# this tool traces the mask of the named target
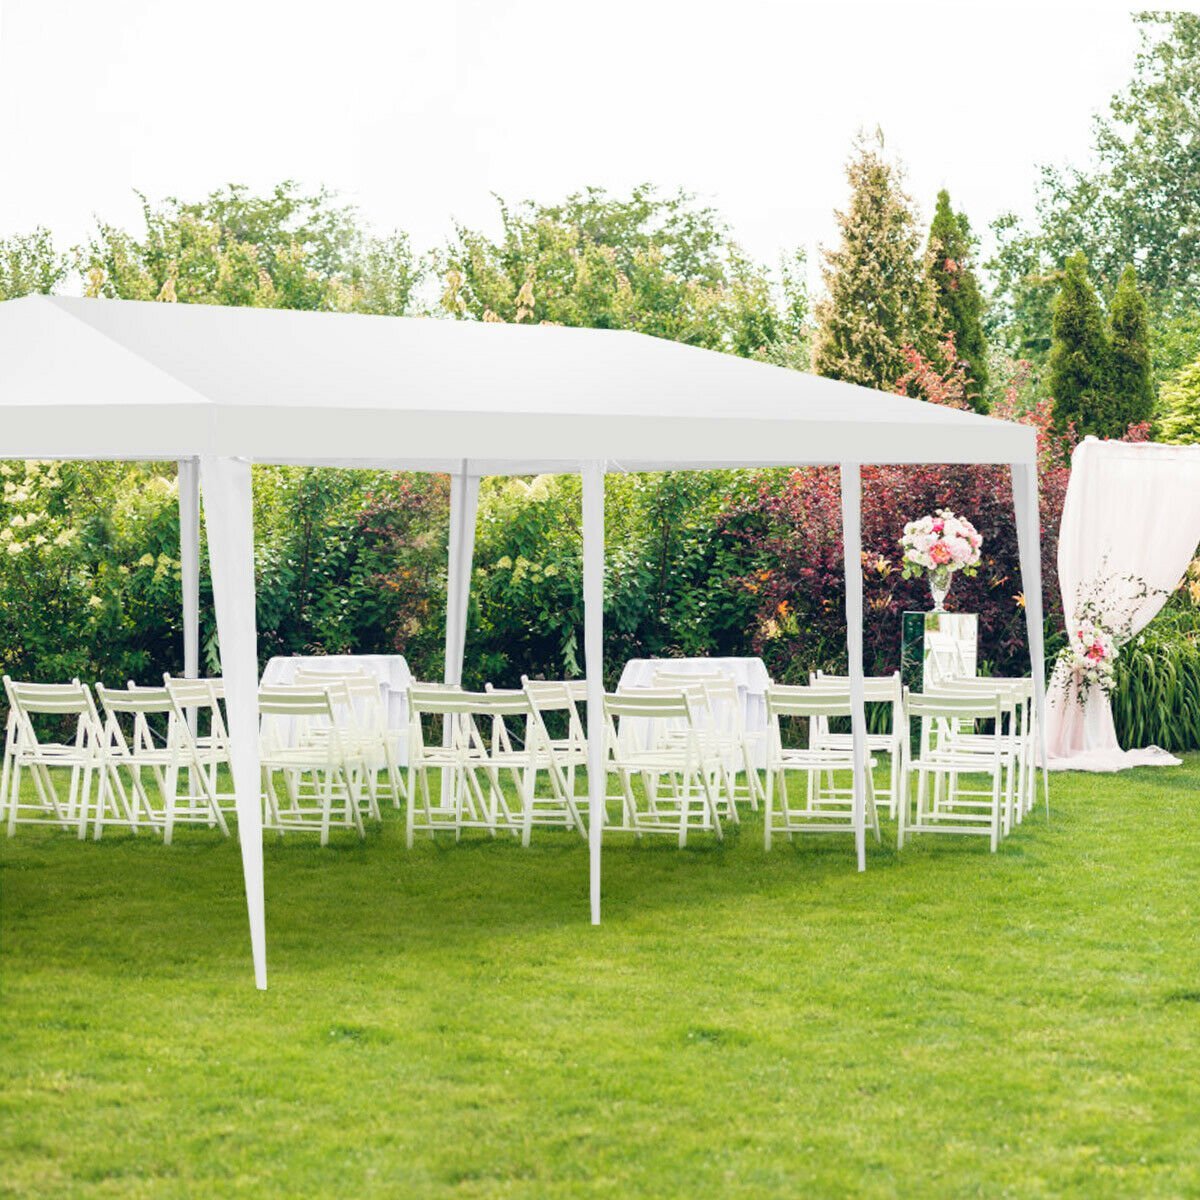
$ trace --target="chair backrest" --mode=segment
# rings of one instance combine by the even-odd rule
[[[415,718],[424,715],[470,714],[475,710],[478,694],[466,692],[459,687],[436,684],[414,683],[408,691],[410,716]]]
[[[387,728],[387,712],[383,699],[382,685],[377,676],[363,670],[351,669],[328,671],[317,668],[299,667],[292,678],[292,685],[316,689],[332,690],[335,706],[349,697],[355,722],[363,732],[370,731],[378,734]]]
[[[3,683],[10,708],[6,734],[11,744],[35,748],[40,742],[33,719],[36,715],[69,720],[74,717],[74,741],[76,745],[98,747],[102,737],[101,726],[91,691],[77,679],[68,684],[48,684],[17,681],[4,674]]]
[[[523,689],[495,689],[489,682],[482,693],[475,693],[481,702],[476,710],[476,714],[497,717],[511,716],[526,717],[531,716],[532,708],[530,698]]]
[[[660,667],[656,665],[653,670],[654,686],[669,686],[680,683],[706,682],[731,678],[718,668],[708,668],[691,671],[684,671],[673,669],[669,666]]]
[[[95,691],[106,714],[172,714],[174,710],[171,696],[166,687],[140,686],[130,681],[124,689],[109,689],[102,683],[95,684]]]
[[[989,695],[939,691],[918,694],[906,691],[904,699],[906,712],[909,718],[929,718],[955,721],[994,720],[998,721],[1006,705],[998,694]]]
[[[38,714],[67,716],[74,715],[97,715],[89,689],[77,679],[67,684],[52,684],[15,681],[5,674],[3,681],[10,705],[18,711],[28,715]]]
[[[816,688],[806,685],[771,685],[766,692],[768,716],[775,722],[781,717],[849,717],[851,713],[851,703],[848,692],[831,688]]]
[[[194,679],[177,677],[164,673],[164,684],[176,707],[199,708],[204,707],[217,708],[218,702],[225,699],[224,679],[220,677],[198,678]]]
[[[164,673],[164,685],[172,703],[177,721],[183,721],[195,730],[198,726],[200,713],[206,713],[209,721],[209,739],[217,746],[228,742],[228,735],[221,704],[224,697],[224,681],[221,677],[195,678],[180,678]]]
[[[864,701],[871,703],[899,703],[902,697],[902,688],[899,671],[887,676],[873,676],[863,677]],[[819,671],[810,676],[809,686],[815,689],[842,693],[848,696],[850,692],[850,676],[829,675]]]
[[[637,688],[615,693],[606,693],[604,701],[605,712],[608,717],[624,717],[658,720],[682,719],[691,724],[693,719],[693,710],[690,696],[686,691],[674,689]]]
[[[260,715],[269,717],[308,718],[321,717],[333,721],[334,694],[339,690],[337,685],[322,687],[309,687],[304,685],[293,684],[289,685],[271,685],[260,687],[258,695],[258,706]]]
[[[586,681],[542,680],[534,680],[522,675],[522,688],[532,704],[539,712],[570,711],[580,702],[586,702]]]

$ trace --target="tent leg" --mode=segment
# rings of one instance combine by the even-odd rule
[[[601,853],[606,789],[603,659],[604,498],[605,465],[602,460],[586,463],[582,476],[583,541],[584,644],[587,691],[587,713],[589,885],[592,925],[599,925],[601,918]]]
[[[444,670],[444,683],[456,685],[461,684],[475,535],[480,477],[469,473],[469,463],[464,459],[461,469],[451,477],[449,557]]]
[[[853,774],[853,819],[858,870],[866,870],[865,770],[869,769],[866,748],[863,654],[863,591],[861,537],[861,472],[859,464],[843,463],[840,469],[844,554],[845,602],[851,705],[852,741],[855,768]]]
[[[460,469],[451,476],[448,570],[444,666],[443,680],[448,685],[461,685],[464,656],[480,477],[469,473],[468,460],[463,460]],[[443,772],[441,780],[441,804],[445,808],[451,804],[452,781],[448,772]],[[447,719],[443,724],[443,745],[449,747],[452,735],[452,725]]]
[[[200,491],[199,462],[195,459],[185,459],[178,462],[178,502],[179,508],[183,630],[184,636],[184,677],[191,679],[199,676],[199,602],[200,566],[199,547],[200,525],[199,498]]]
[[[1036,464],[1018,463],[1011,466],[1013,498],[1027,629],[1027,639],[1030,652],[1035,714],[1038,727],[1039,749],[1041,757],[1044,801],[1047,821],[1050,817],[1046,717],[1046,686],[1044,640],[1043,594],[1041,574],[1040,516]]]
[[[258,685],[251,468],[246,460],[205,455],[200,466],[213,588],[227,706],[230,749],[256,986],[266,989],[266,971],[262,828],[259,771],[257,693]]]

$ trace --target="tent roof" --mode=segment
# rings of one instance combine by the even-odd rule
[[[173,459],[211,453],[275,462],[450,469],[466,459],[479,474],[574,470],[585,460],[607,459],[611,470],[845,462],[1031,462],[1036,454],[1034,433],[1026,427],[635,333],[411,318],[35,296],[0,304],[0,457]]]

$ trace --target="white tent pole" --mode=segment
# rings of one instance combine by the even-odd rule
[[[601,851],[606,789],[603,659],[604,507],[605,462],[598,460],[586,463],[582,475],[583,551],[584,641],[587,692],[587,733],[589,849],[591,922],[598,926],[601,916]]]
[[[1043,593],[1041,574],[1040,516],[1036,464],[1015,463],[1011,466],[1014,509],[1031,665],[1031,677],[1033,681],[1035,714],[1038,727],[1042,768],[1044,801],[1047,821],[1050,817],[1046,717],[1046,690],[1044,636]]]
[[[461,685],[464,657],[480,478],[469,471],[469,462],[463,459],[459,469],[451,474],[450,499],[450,517],[444,663],[444,682],[449,685]],[[455,781],[448,770],[441,774],[441,796],[443,806],[450,804]],[[450,719],[443,721],[443,745],[449,747],[453,733]]]
[[[199,674],[199,591],[200,577],[199,541],[200,531],[199,493],[200,485],[198,459],[190,458],[178,462],[178,501],[179,511],[183,633],[184,637],[184,677],[197,678]]]
[[[259,775],[257,685],[258,681],[251,469],[247,460],[204,455],[200,463],[210,563],[227,708],[231,766],[233,775],[255,977],[258,988],[266,989],[265,922],[263,876],[262,822]]]
[[[461,685],[462,676],[480,481],[479,475],[470,473],[468,460],[463,460],[460,470],[451,475],[449,557],[444,672],[444,683]]]
[[[861,534],[861,470],[857,463],[842,463],[840,470],[844,556],[845,602],[851,707],[852,739],[855,768],[853,775],[853,815],[858,869],[863,872],[866,867],[865,842],[865,772],[868,768],[864,690],[863,649],[863,592]]]

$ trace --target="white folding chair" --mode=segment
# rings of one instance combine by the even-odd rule
[[[888,705],[887,717],[890,727],[887,731],[867,734],[867,749],[870,754],[886,753],[889,758],[889,791],[885,800],[876,799],[876,803],[887,809],[890,817],[895,818],[899,799],[902,750],[900,744],[904,735],[901,679],[898,671],[889,676],[865,677],[864,682],[864,699],[867,704]],[[830,732],[828,718],[818,718],[813,748],[847,750],[852,746],[852,734],[846,731]],[[850,681],[849,676],[831,676],[819,671],[810,675],[809,687],[849,697]]]
[[[860,821],[871,828],[877,842],[880,838],[872,765],[868,749],[863,762],[856,765],[852,743],[827,744],[822,737],[830,719],[851,717],[850,696],[830,689],[804,686],[771,685],[766,694],[770,739],[765,789],[764,843],[769,851],[775,833],[786,834],[790,841],[796,833],[857,833]],[[783,720],[807,720],[809,743],[805,746],[784,745]],[[864,802],[862,812],[856,812],[853,783],[856,770],[862,773],[864,784]],[[796,798],[787,781],[790,773],[803,776],[802,797]],[[839,774],[846,780],[839,784]]]
[[[320,688],[295,685],[264,686],[259,689],[260,755],[264,796],[264,828],[279,831],[320,829],[320,845],[327,845],[336,805],[339,810],[338,825],[355,829],[361,838],[366,837],[360,807],[362,800],[355,778],[363,763],[352,737],[343,737],[344,724],[334,709],[339,704],[349,707],[350,699],[335,683]],[[284,776],[287,803],[281,804],[275,785],[275,774]],[[304,727],[310,724],[327,732],[318,739],[307,738]],[[300,737],[292,735],[298,725]]]
[[[1002,756],[1005,775],[1004,789],[1005,799],[1004,834],[1022,820],[1031,807],[1034,796],[1036,771],[1032,722],[1033,693],[1032,682],[1027,679],[985,676],[948,680],[926,690],[929,694],[957,696],[979,696],[999,699],[1002,711]],[[972,722],[962,726],[942,721],[937,728],[940,735],[939,747],[989,750],[991,735],[977,733]],[[950,778],[949,787],[957,787],[957,779]]]
[[[762,739],[748,733],[745,727],[741,695],[736,681],[719,670],[700,672],[680,672],[656,668],[653,677],[655,688],[666,688],[692,685],[701,688],[706,703],[701,711],[704,730],[721,758],[724,789],[734,801],[747,800],[754,812],[758,810],[762,787],[754,757],[755,751]],[[739,783],[737,777],[741,771],[744,782]]]
[[[130,682],[125,690],[109,689],[97,682],[96,691],[104,713],[103,740],[106,767],[113,792],[134,812],[144,811],[150,823],[162,831],[165,845],[171,843],[176,823],[196,823],[219,827],[224,836],[229,834],[228,824],[217,802],[212,785],[216,763],[204,761],[187,722],[179,714],[166,687],[140,687]],[[161,811],[152,803],[142,778],[147,770],[155,781],[162,802]],[[157,734],[150,722],[155,717],[160,728]],[[129,779],[129,792],[124,785],[123,772]],[[179,792],[181,780],[186,784],[183,796]]]
[[[123,823],[136,830],[138,814],[126,804],[121,810],[125,818],[108,816],[107,778],[100,722],[90,690],[77,679],[68,684],[50,684],[15,681],[5,674],[3,682],[9,706],[3,764],[0,773],[0,810],[6,815],[8,836],[14,835],[17,824],[54,823],[65,829],[75,828],[83,839],[92,809],[92,781],[96,779],[95,837],[107,823]],[[61,740],[38,736],[35,718],[73,729]],[[33,785],[34,799],[22,797],[22,773],[28,773]],[[64,797],[55,778],[69,772]]]
[[[236,813],[236,801],[229,764],[229,739],[222,705],[225,697],[223,678],[181,678],[164,673],[164,684],[171,701],[176,721],[188,729],[193,761],[193,775],[188,784],[188,796],[207,795],[225,814]],[[222,768],[230,782],[228,788],[222,788]],[[195,777],[197,772],[203,772],[204,780]]]
[[[453,831],[457,841],[465,829],[485,829],[493,838],[501,825],[516,834],[522,832],[500,785],[499,770],[476,723],[475,715],[494,713],[502,706],[500,697],[489,703],[486,694],[469,693],[461,689],[415,683],[409,691],[409,740],[406,824],[406,844],[411,848],[417,829],[433,835],[440,831]],[[432,772],[438,771],[442,787],[430,787]],[[433,734],[434,719],[441,719],[442,737]],[[520,694],[527,712],[529,702]],[[432,726],[427,737],[426,721]]]
[[[1001,694],[917,694],[905,692],[906,722],[921,722],[920,748],[917,758],[911,756],[909,737],[904,739],[904,766],[897,838],[898,848],[902,848],[907,838],[916,833],[954,834],[988,836],[992,852],[996,850],[1005,827],[1005,780],[1009,738],[1004,728],[1005,703]],[[967,781],[982,776],[987,787],[967,787]],[[992,722],[991,733],[978,730],[979,721]],[[912,809],[912,776],[916,777],[915,814]]]
[[[586,802],[586,788],[581,796],[577,785],[583,781],[587,763],[587,741],[578,707],[579,702],[586,701],[586,684],[581,681],[556,681],[534,680],[522,675],[522,687],[529,700],[531,711],[530,749],[534,751],[530,789],[529,824],[575,829],[585,839],[587,832],[579,804]],[[539,793],[538,778],[543,772],[547,776],[550,794]]]
[[[620,793],[606,796],[605,828],[631,831],[636,834],[657,833],[675,835],[683,848],[690,830],[711,831],[723,839],[717,781],[721,766],[708,749],[695,720],[692,698],[686,690],[637,689],[605,696],[604,706],[606,734],[605,760],[607,775],[617,775]],[[627,722],[637,727],[649,720],[659,732],[647,742],[639,733],[630,733]],[[619,800],[621,820],[609,819],[607,800]]]
[[[391,796],[394,807],[399,808],[405,795],[405,788],[396,753],[395,737],[388,725],[387,712],[379,679],[366,670],[350,670],[326,671],[319,668],[301,668],[294,675],[292,682],[298,686],[319,687],[331,683],[341,685],[349,696],[353,707],[353,724],[342,731],[347,745],[352,741],[361,756],[366,772],[365,784],[371,796],[377,798],[379,791],[379,773],[383,773],[386,781],[384,791]],[[310,737],[324,736],[318,727],[311,726]]]

